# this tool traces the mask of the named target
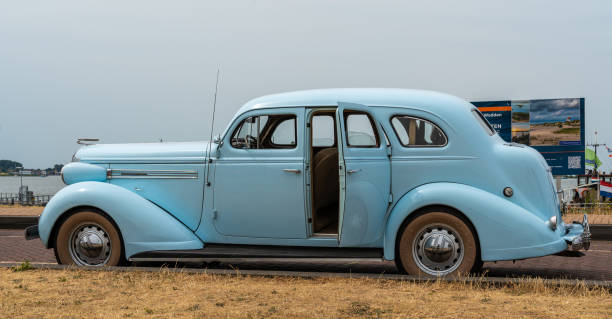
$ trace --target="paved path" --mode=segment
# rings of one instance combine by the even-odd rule
[[[508,277],[537,276],[547,278],[558,278],[596,280],[612,280],[612,241],[593,241],[590,249],[585,256],[578,258],[571,257],[549,256],[518,261],[514,262],[508,261],[493,263],[485,263],[484,269],[490,277]],[[373,260],[311,259],[307,260],[253,259],[243,260],[235,259],[210,262],[206,264],[185,264],[181,266],[226,269],[259,270],[278,270],[312,272],[377,273],[393,274],[398,272],[392,262]],[[33,262],[50,263],[55,263],[53,251],[45,249],[39,240],[26,241],[23,237],[23,230],[0,230],[0,262],[20,262],[26,260]],[[156,264],[138,264],[145,266]]]

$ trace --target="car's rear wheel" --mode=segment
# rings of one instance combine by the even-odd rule
[[[465,275],[469,273],[477,263],[479,257],[475,237],[468,225],[451,211],[444,209],[424,213],[412,220],[403,230],[399,238],[396,260],[396,264],[400,270],[412,275],[432,277]]]
[[[123,249],[119,232],[112,222],[100,213],[88,210],[78,212],[71,215],[63,222],[58,230],[54,249],[56,258],[60,264],[73,264],[81,266],[115,266],[123,263]]]

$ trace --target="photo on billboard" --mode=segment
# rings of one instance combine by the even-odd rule
[[[511,101],[512,115],[511,127],[512,133],[512,142],[524,144],[529,145],[530,135],[530,101]]]
[[[581,145],[581,136],[580,99],[575,98],[571,99],[559,99],[531,100],[529,119],[530,130],[529,145],[534,146],[550,146],[577,145]]]

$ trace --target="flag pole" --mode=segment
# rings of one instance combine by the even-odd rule
[[[595,131],[595,167],[597,174],[597,206],[599,211],[600,195],[600,177],[598,168],[597,163],[597,150],[598,146],[597,139],[597,131]]]

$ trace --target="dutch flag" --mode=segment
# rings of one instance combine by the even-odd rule
[[[612,184],[607,182],[601,181],[600,184],[600,196],[605,197],[612,197]]]

